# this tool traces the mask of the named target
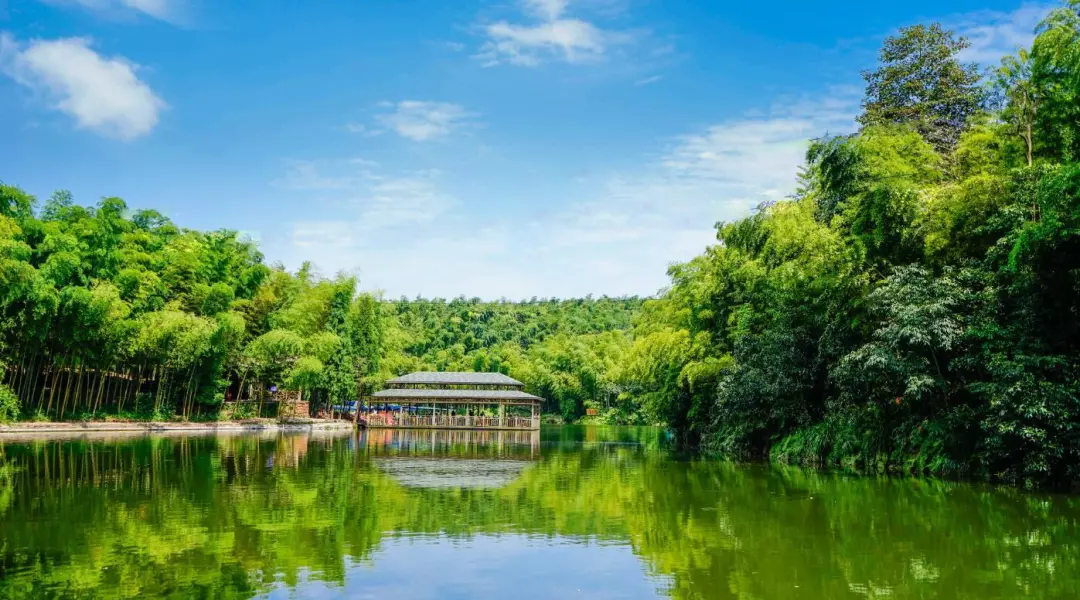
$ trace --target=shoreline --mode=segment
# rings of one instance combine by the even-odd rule
[[[11,437],[50,436],[54,434],[93,433],[129,433],[144,434],[167,433],[221,433],[311,431],[341,431],[353,429],[353,423],[337,420],[326,420],[308,419],[283,422],[268,420],[256,420],[213,422],[172,422],[150,421],[143,422],[127,421],[47,422],[29,422],[0,425],[0,440]]]

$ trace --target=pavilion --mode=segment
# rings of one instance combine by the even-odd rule
[[[387,388],[368,396],[357,412],[357,422],[371,428],[466,429],[538,430],[540,426],[540,410],[542,398],[523,391],[524,384],[501,373],[473,372],[415,372],[386,381]]]

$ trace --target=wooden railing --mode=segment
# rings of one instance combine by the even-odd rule
[[[359,416],[368,427],[428,428],[499,429],[538,429],[540,424],[539,417],[524,417],[510,416],[500,417],[472,416],[430,415],[413,415],[406,413],[389,413],[364,413]]]

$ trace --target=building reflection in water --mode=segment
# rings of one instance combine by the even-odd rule
[[[368,457],[379,470],[394,478],[401,486],[412,488],[459,488],[490,489],[502,487],[516,479],[529,466],[540,457],[540,431],[472,430],[412,430],[374,429],[361,432],[357,438],[358,454]]]

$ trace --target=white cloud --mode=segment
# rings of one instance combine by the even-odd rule
[[[523,5],[524,12],[540,21],[529,24],[516,24],[501,20],[482,27],[486,40],[475,56],[485,66],[508,64],[523,66],[536,66],[548,60],[560,60],[570,63],[598,62],[603,59],[610,46],[630,41],[634,37],[627,33],[603,29],[586,20],[565,16],[570,0],[524,0]]]
[[[439,171],[422,171],[387,175],[376,162],[360,159],[354,159],[340,164],[321,164],[309,161],[292,161],[285,176],[277,184],[292,190],[319,193],[322,201],[333,209],[334,217],[326,219],[313,218],[296,223],[292,233],[292,242],[299,247],[349,248],[362,244],[376,233],[384,233],[429,223],[440,217],[456,203],[453,199],[438,188]]]
[[[858,90],[836,89],[822,100],[780,103],[761,115],[730,119],[674,139],[670,147],[654,163],[634,172],[612,174],[596,193],[543,223],[535,231],[538,255],[551,264],[564,263],[568,270],[536,270],[540,273],[551,272],[553,278],[539,285],[554,286],[563,296],[590,293],[652,293],[667,284],[666,269],[670,263],[689,260],[715,241],[714,222],[740,219],[765,200],[775,200],[794,192],[797,172],[811,138],[852,131],[858,106]]]
[[[533,26],[522,26],[499,22],[488,26],[487,32],[491,40],[482,47],[480,55],[485,58],[485,64],[493,65],[502,62],[525,66],[534,66],[540,64],[546,54],[555,55],[570,63],[577,63],[600,59],[605,49],[605,34],[590,23],[576,19],[561,19]]]
[[[386,103],[393,111],[376,117],[380,124],[404,137],[417,141],[425,141],[443,137],[467,124],[472,114],[459,105],[450,103],[421,101],[401,101],[396,104]]]
[[[33,40],[24,46],[6,34],[0,34],[0,69],[21,84],[45,95],[54,108],[74,118],[78,126],[121,139],[132,139],[148,134],[157,123],[160,111],[167,106],[136,73],[138,66],[121,57],[106,58],[94,51],[87,38],[66,38],[54,40]]]
[[[167,17],[171,13],[172,3],[168,0],[120,0],[120,3],[152,16],[163,19]],[[79,0],[85,3],[86,0]]]
[[[110,13],[137,12],[164,21],[172,21],[178,18],[183,0],[43,0],[51,4],[74,4],[95,12]]]
[[[290,236],[288,264],[294,267],[308,259],[329,271],[346,271],[358,274],[365,289],[385,289],[392,295],[422,292],[427,295],[455,296],[464,292],[488,298],[527,289],[537,281],[515,252],[513,230],[499,223],[486,223],[466,218],[458,212],[459,202],[441,188],[442,173],[431,171],[389,173],[371,161],[356,159],[334,163],[293,162],[281,183],[294,190],[311,192],[320,199],[307,202],[313,214],[329,216],[294,223]]]
[[[526,10],[541,18],[549,20],[554,20],[564,13],[571,0],[525,0],[524,3]]]
[[[643,86],[658,82],[662,80],[664,76],[658,75],[655,75],[647,77],[638,80],[634,82],[634,86]]]
[[[421,232],[407,232],[407,243],[403,243],[401,233],[396,237],[382,232],[373,233],[362,243],[348,226],[312,232],[316,242],[297,249],[296,258],[289,261],[290,266],[297,266],[302,259],[310,259],[321,267],[325,265],[358,274],[363,289],[385,291],[390,297],[422,295],[432,297],[478,296],[484,298],[525,298],[550,282],[550,278],[538,276],[520,253],[512,228],[501,225],[482,226],[466,231],[459,225],[454,228],[429,227]],[[321,243],[328,235],[337,237],[338,246]],[[551,287],[552,293],[557,293],[557,287]]]
[[[284,177],[275,183],[292,190],[304,191],[350,190],[355,188],[360,182],[360,175],[353,173],[334,176],[329,176],[320,171],[318,164],[312,161],[289,161],[289,167]]]
[[[807,141],[811,136],[823,133],[815,115],[802,115],[732,121],[708,127],[702,132],[684,136],[663,161],[669,175],[685,181],[726,186],[731,188],[752,190],[785,188],[794,178],[796,167],[803,161]]]
[[[1015,53],[1020,47],[1029,47],[1034,37],[1035,28],[1054,6],[1045,4],[1027,4],[1011,12],[983,11],[962,16],[952,25],[960,35],[967,37],[971,43],[970,47],[961,52],[960,56],[962,60],[975,62],[986,65],[997,65],[1004,55]]]
[[[370,194],[363,202],[363,208],[360,219],[361,226],[366,229],[384,229],[406,225],[431,222],[444,213],[453,205],[453,200],[439,190],[435,182],[439,176],[439,172],[420,172],[404,176],[377,178],[370,187]]]

